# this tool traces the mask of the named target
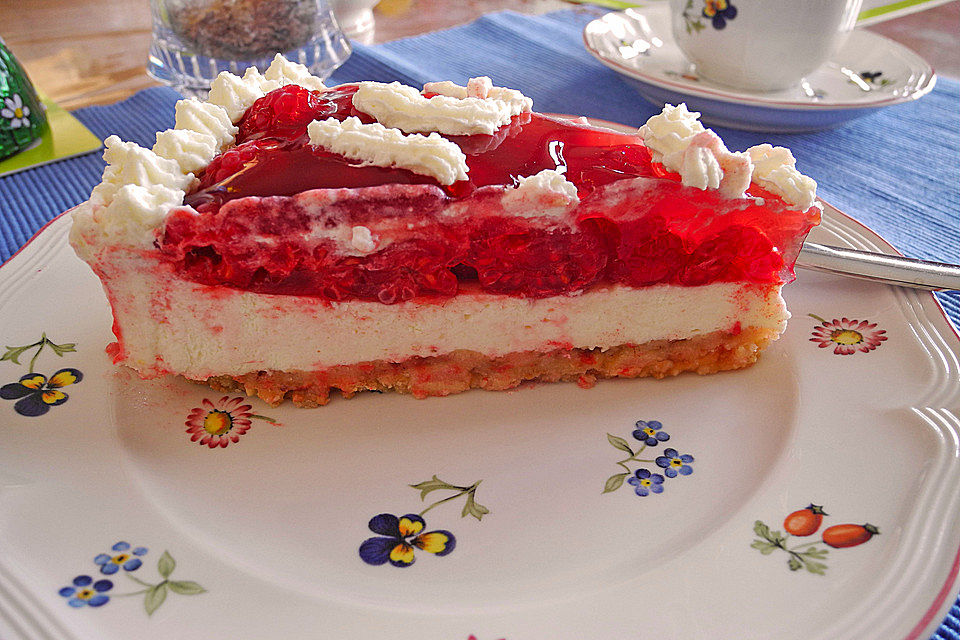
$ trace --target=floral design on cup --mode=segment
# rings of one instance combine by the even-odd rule
[[[54,343],[43,332],[41,338],[34,343],[15,347],[7,346],[4,354],[0,357],[0,361],[7,361],[20,366],[19,358],[32,349],[36,349],[28,363],[28,373],[20,377],[17,381],[3,385],[0,389],[0,398],[8,400],[16,400],[13,408],[19,414],[26,417],[37,417],[46,414],[51,408],[65,403],[69,398],[68,394],[61,390],[65,387],[78,383],[83,379],[83,374],[76,368],[61,368],[48,377],[36,371],[36,363],[41,353],[48,348],[61,358],[66,353],[76,352],[75,343]]]
[[[279,425],[275,419],[253,413],[251,404],[243,404],[244,398],[224,396],[215,402],[204,398],[201,407],[194,407],[186,419],[187,433],[191,434],[190,440],[213,449],[226,447],[231,443],[235,443],[251,428],[251,420],[258,419]]]
[[[656,420],[638,420],[632,433],[633,438],[642,443],[635,452],[626,439],[607,433],[607,440],[613,447],[627,453],[628,457],[615,463],[625,470],[611,476],[607,479],[602,493],[609,493],[618,490],[625,482],[633,487],[636,495],[641,497],[663,493],[666,479],[675,478],[681,475],[691,475],[694,469],[689,465],[695,461],[691,454],[681,454],[674,448],[664,448],[663,454],[652,459],[638,457],[645,449],[655,447],[671,438],[663,429],[663,424]],[[652,470],[644,466],[640,466],[633,471],[630,465],[634,463],[653,464],[659,469]],[[662,473],[655,473],[656,470],[662,470]]]
[[[702,10],[702,15],[706,18],[710,20],[714,29],[720,30],[726,27],[727,20],[732,20],[736,18],[737,14],[737,8],[728,0],[704,0],[704,6]]]
[[[815,327],[809,340],[818,344],[819,348],[828,348],[833,347],[833,353],[837,355],[851,355],[857,352],[867,353],[878,348],[880,344],[888,339],[883,329],[877,329],[878,324],[844,317],[828,321],[814,314],[807,314],[822,324]]]
[[[727,21],[735,19],[737,15],[737,8],[728,0],[703,0],[703,5],[698,14],[694,8],[694,0],[688,0],[681,15],[683,19],[685,29],[688,34],[701,32],[705,27],[703,19],[706,18],[714,29],[721,30],[727,26]]]
[[[410,567],[415,561],[415,548],[440,557],[447,555],[455,549],[457,542],[453,533],[443,528],[425,532],[426,522],[423,516],[435,506],[467,496],[460,517],[472,516],[479,521],[489,512],[488,508],[476,502],[475,495],[481,480],[467,486],[459,486],[445,482],[434,475],[430,480],[409,486],[420,491],[421,502],[433,491],[454,491],[455,493],[434,502],[418,513],[399,516],[388,513],[380,513],[369,520],[368,527],[377,536],[366,539],[359,547],[360,558],[368,564],[377,566],[389,563],[396,567]]]
[[[787,567],[792,571],[803,569],[813,574],[824,575],[827,568],[825,561],[830,550],[818,546],[821,544],[838,549],[857,546],[866,542],[880,533],[878,528],[869,523],[861,525],[851,524],[833,525],[824,530],[819,539],[812,541],[789,546],[791,537],[807,537],[817,532],[828,514],[824,511],[822,506],[811,503],[806,507],[795,511],[786,516],[783,523],[785,533],[771,529],[763,522],[759,520],[755,521],[753,531],[757,537],[750,546],[765,555],[770,555],[779,550],[788,553]]]

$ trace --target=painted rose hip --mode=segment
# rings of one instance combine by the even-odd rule
[[[806,507],[793,512],[786,517],[783,524],[785,530],[789,533],[795,536],[806,536],[811,535],[817,531],[821,525],[824,515],[828,515],[823,510],[823,506],[811,504]]]
[[[856,546],[869,540],[871,537],[880,533],[877,527],[868,523],[863,525],[845,524],[835,525],[828,528],[823,532],[823,542],[828,545],[835,548],[843,548]]]

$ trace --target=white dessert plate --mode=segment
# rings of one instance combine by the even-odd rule
[[[701,112],[704,120],[717,125],[750,130],[792,132],[815,130],[833,127],[881,108],[918,99],[933,89],[936,79],[933,68],[918,55],[898,43],[868,31],[854,30],[838,53],[796,87],[776,92],[751,92],[724,87],[699,76],[695,67],[683,55],[673,39],[667,5],[660,4],[607,14],[589,23],[582,32],[586,49],[602,63],[625,76],[643,97],[656,105],[686,103],[691,110]]]
[[[397,640],[493,640],[619,638],[927,639],[957,594],[960,563],[959,341],[931,294],[802,271],[786,293],[793,317],[784,336],[749,370],[708,376],[606,381],[587,391],[572,384],[543,384],[506,392],[477,392],[424,400],[392,394],[367,394],[312,410],[269,406],[175,379],[145,381],[111,363],[103,348],[112,341],[110,313],[98,282],[67,245],[68,215],[54,221],[0,270],[0,375],[0,624],[5,638],[48,639],[390,638]],[[828,206],[815,240],[870,250],[892,251],[877,235]],[[404,567],[375,563],[406,539],[416,562]],[[396,517],[418,513],[427,526],[417,535],[414,516],[403,538]],[[829,514],[817,525],[810,503]]]

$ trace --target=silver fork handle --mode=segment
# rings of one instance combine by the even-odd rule
[[[798,267],[902,286],[930,290],[960,290],[960,266],[878,253],[805,242],[801,250],[796,263]]]

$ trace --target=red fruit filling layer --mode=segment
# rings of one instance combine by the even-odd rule
[[[447,297],[457,294],[459,280],[476,280],[483,291],[535,298],[579,291],[597,282],[615,282],[638,286],[666,283],[691,286],[724,281],[771,283],[792,279],[792,263],[806,233],[819,219],[815,209],[806,214],[789,209],[778,197],[753,187],[750,194],[764,199],[726,199],[715,193],[682,186],[678,178],[653,162],[640,137],[582,125],[534,113],[520,114],[493,135],[444,136],[458,144],[467,156],[469,179],[448,186],[403,169],[368,166],[311,146],[305,130],[311,120],[356,116],[366,123],[374,120],[352,106],[353,86],[319,92],[288,84],[255,102],[238,124],[236,144],[216,157],[199,176],[200,183],[184,202],[193,207],[172,211],[159,246],[181,276],[197,282],[265,293],[317,296],[336,301],[358,299],[390,304],[419,297]],[[504,214],[500,201],[503,187],[546,169],[558,169],[576,186],[581,201],[573,220],[557,221]],[[344,251],[354,226],[367,226],[381,242],[374,252]]]

